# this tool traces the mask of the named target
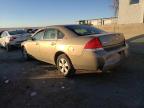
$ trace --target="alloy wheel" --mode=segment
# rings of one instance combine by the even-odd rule
[[[63,58],[62,57],[59,61],[58,65],[61,72],[62,73],[65,75],[68,74],[69,70],[69,68],[70,68],[67,60]]]

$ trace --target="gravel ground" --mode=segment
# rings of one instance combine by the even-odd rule
[[[135,48],[130,48],[131,51],[130,55],[121,66],[109,73],[101,74],[79,74],[74,77],[69,79],[65,78],[59,74],[55,67],[55,66],[33,60],[27,62],[22,59],[20,51],[17,49],[7,53],[4,49],[0,49],[0,108],[144,108],[144,65],[143,67],[144,61],[144,55],[140,51],[142,50],[135,50]]]

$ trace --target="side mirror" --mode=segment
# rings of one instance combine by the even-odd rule
[[[27,41],[28,40],[35,41],[35,38],[31,37],[28,37]]]
[[[32,40],[34,39],[30,36],[28,36],[27,40]]]
[[[35,38],[31,37],[31,40],[33,41],[37,40]]]

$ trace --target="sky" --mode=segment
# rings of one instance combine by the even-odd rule
[[[33,26],[31,27],[40,26],[45,26],[61,24],[71,24],[76,23],[76,21],[83,19],[93,19],[98,18],[109,17],[113,16],[113,11],[111,7],[112,1],[113,0],[0,0],[0,28],[9,27],[28,27]]]

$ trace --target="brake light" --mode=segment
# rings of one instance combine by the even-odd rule
[[[99,39],[97,37],[95,38],[94,38],[87,43],[84,48],[85,49],[93,49],[102,48],[102,45]]]
[[[10,37],[10,41],[12,41],[16,39],[16,37]]]

